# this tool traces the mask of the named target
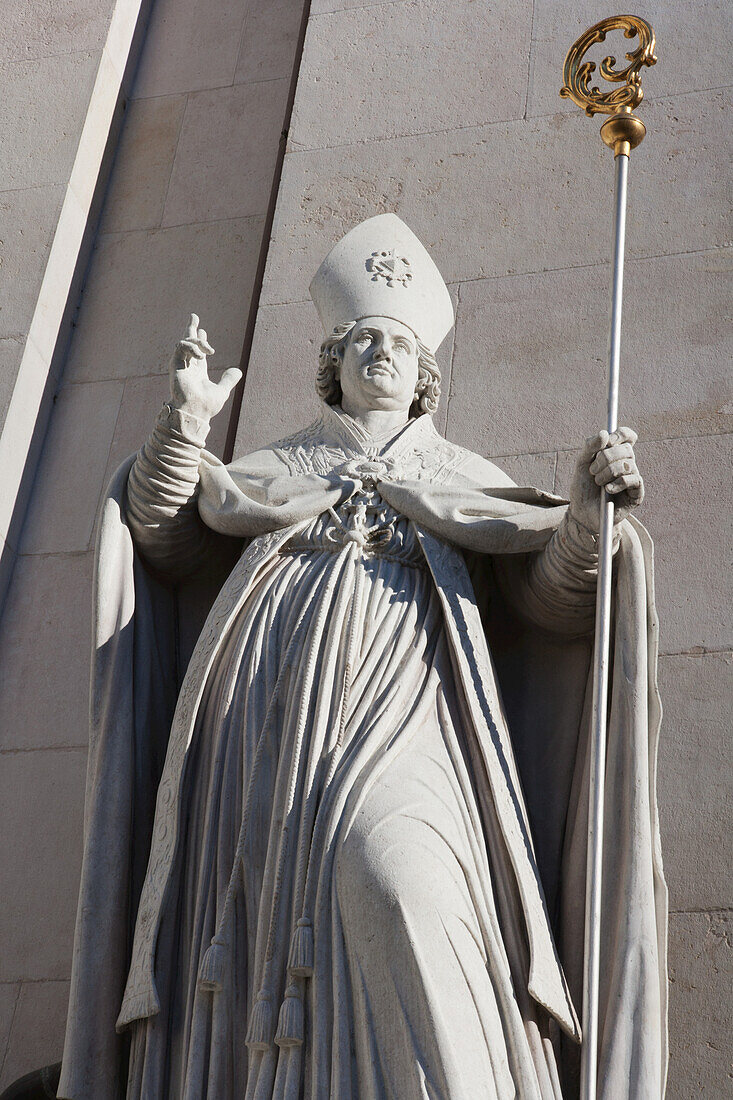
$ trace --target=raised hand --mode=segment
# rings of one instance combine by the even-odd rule
[[[169,372],[172,402],[173,406],[189,414],[208,421],[220,412],[242,375],[238,368],[228,368],[217,383],[209,378],[207,368],[207,356],[214,354],[214,350],[209,343],[204,329],[199,327],[199,316],[191,314],[186,334],[177,344],[169,365]]]
[[[614,502],[614,523],[619,523],[642,501],[644,494],[643,482],[637,466],[633,448],[638,435],[629,427],[621,427],[611,435],[604,430],[587,440],[577,460],[570,491],[570,511],[581,524],[598,533],[600,525],[600,505],[603,488],[607,490]]]

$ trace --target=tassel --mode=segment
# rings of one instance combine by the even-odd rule
[[[312,924],[309,918],[303,916],[298,921],[292,937],[288,965],[289,973],[299,977],[309,977],[313,974],[314,956],[314,937]]]
[[[275,1043],[281,1047],[289,1047],[301,1045],[304,1040],[304,1011],[303,1002],[298,988],[294,985],[290,985],[286,990],[285,997],[280,1010],[277,1032],[275,1038]]]
[[[268,1050],[272,1043],[273,1025],[273,1015],[271,999],[264,990],[261,990],[252,1012],[245,1042],[248,1048],[255,1050]]]
[[[226,944],[222,937],[216,935],[204,955],[199,971],[198,980],[200,989],[217,993],[223,989],[223,981],[226,965]]]

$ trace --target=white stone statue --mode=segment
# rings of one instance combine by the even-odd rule
[[[617,506],[612,689],[610,695],[600,1071],[602,1100],[662,1100],[665,1071],[665,891],[661,868],[655,798],[655,753],[659,720],[650,540],[631,512],[643,495],[629,428],[588,439],[578,461],[569,503],[534,489],[520,489],[494,464],[443,439],[432,424],[441,389],[434,353],[454,321],[450,297],[437,269],[419,241],[394,214],[361,223],[333,248],[310,287],[325,329],[316,384],[323,405],[315,424],[226,466],[201,448],[240,372],[211,383],[205,366],[212,351],[195,315],[171,362],[171,395],[149,440],[113,479],[100,521],[85,848],[66,1047],[59,1096],[74,1100],[502,1100],[576,1097],[587,807],[588,682],[593,626],[599,485],[614,492]],[[190,655],[187,648],[203,576],[216,583],[216,570],[228,572]]]

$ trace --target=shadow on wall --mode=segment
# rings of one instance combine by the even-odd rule
[[[0,1100],[50,1100],[56,1100],[58,1083],[60,1078],[61,1063],[59,1062],[34,1071],[21,1077],[8,1087],[0,1096]]]

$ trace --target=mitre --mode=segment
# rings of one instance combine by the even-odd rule
[[[388,317],[409,326],[432,353],[436,351],[454,323],[453,305],[446,285],[436,265],[420,241],[404,222],[392,212],[367,219],[349,231],[329,252],[310,284],[310,292],[327,336],[340,324],[372,316]]]

